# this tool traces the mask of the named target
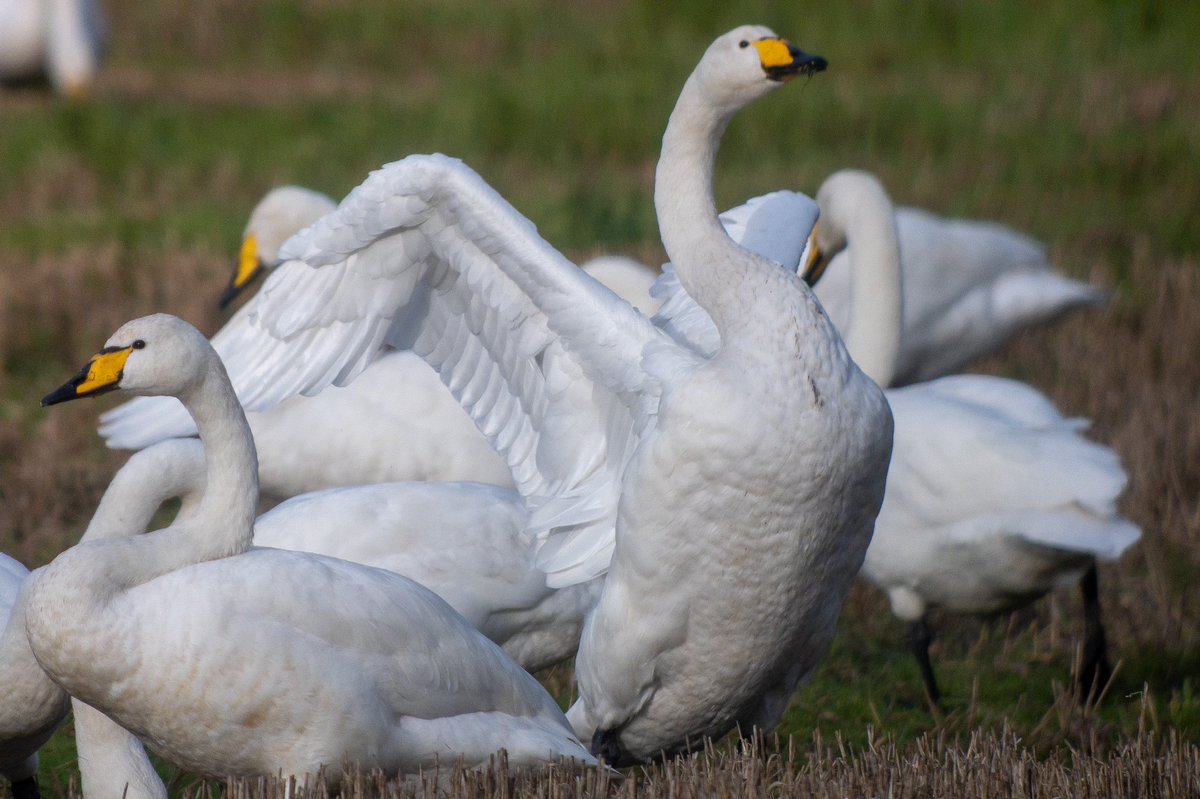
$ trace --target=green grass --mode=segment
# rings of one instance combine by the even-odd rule
[[[1161,269],[1195,270],[1200,252],[1200,4],[1153,2],[850,2],[838,3],[612,2],[598,3],[278,0],[144,3],[110,0],[112,51],[94,98],[75,106],[30,89],[0,90],[0,374],[0,547],[39,564],[76,538],[117,461],[91,436],[92,410],[55,423],[37,409],[37,398],[73,371],[117,322],[139,313],[170,310],[212,327],[220,318],[204,298],[220,293],[249,208],[270,185],[294,181],[342,196],[375,167],[413,152],[439,151],[464,158],[568,255],[626,251],[653,262],[663,260],[650,194],[660,135],[680,84],[712,37],[740,22],[761,21],[831,61],[829,72],[789,86],[741,115],[729,129],[718,166],[717,193],[723,207],[776,187],[813,191],[828,172],[849,165],[876,171],[899,203],[1003,221],[1047,241],[1063,269],[1117,287],[1117,314],[1032,338],[988,368],[1033,380],[1073,412],[1097,416],[1096,437],[1109,442],[1126,415],[1169,415],[1153,404],[1125,406],[1138,381],[1119,372],[1090,383],[1078,377],[1079,363],[1053,348],[1094,335],[1138,336],[1162,315],[1163,299],[1147,276]],[[1038,604],[1029,626],[945,619],[935,658],[947,698],[943,714],[932,718],[923,703],[917,671],[882,600],[862,592],[849,607],[832,653],[790,710],[782,729],[806,741],[811,729],[865,743],[870,728],[910,740],[926,732],[957,735],[1008,724],[1043,754],[1063,745],[1111,746],[1146,726],[1200,740],[1196,469],[1181,455],[1147,488],[1148,469],[1137,473],[1130,513],[1147,529],[1142,550],[1104,578],[1121,672],[1108,700],[1095,712],[1072,711],[1062,700],[1077,623],[1074,598]],[[45,754],[45,773],[70,772],[73,746],[62,732]],[[1195,426],[1183,428],[1147,445],[1165,453]],[[1118,446],[1127,463],[1143,463],[1132,438]],[[47,478],[29,465],[34,459],[55,463]]]

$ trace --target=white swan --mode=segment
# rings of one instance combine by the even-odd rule
[[[38,665],[29,646],[25,632],[25,586],[29,573],[21,563],[0,553],[0,619],[3,623],[3,631],[0,635],[0,714],[0,775],[12,782],[13,799],[36,799],[39,795],[37,780],[38,752],[65,718],[68,710],[67,697],[49,679]]]
[[[45,75],[58,92],[77,98],[86,93],[98,69],[104,43],[104,22],[97,0],[0,0],[0,81],[23,79]]]
[[[545,539],[538,555],[552,585],[571,584],[609,571],[599,605],[588,621],[576,664],[581,697],[571,716],[611,762],[645,759],[732,728],[775,725],[795,685],[826,650],[842,601],[867,545],[890,450],[890,417],[880,390],[852,364],[834,330],[801,280],[735,245],[719,227],[710,181],[719,137],[732,113],[794,74],[818,70],[824,62],[798,53],[765,28],[748,26],[722,36],[710,47],[683,91],[665,136],[655,199],[666,249],[682,282],[722,331],[719,351],[708,357],[680,344],[537,238],[534,228],[466,167],[442,156],[411,157],[376,172],[334,211],[288,242],[282,256],[295,258],[272,273],[241,324],[216,338],[243,401],[252,409],[353,378],[385,344],[411,347],[429,361],[507,461],[530,512],[527,533]],[[172,407],[143,405],[128,412],[148,424],[177,424]]]
[[[978,358],[995,351],[1025,329],[1056,320],[1074,309],[1106,303],[1107,291],[1066,277],[1054,269],[1042,244],[1027,236],[995,223],[943,218],[918,208],[898,208],[893,211],[899,238],[900,266],[903,282],[903,323],[891,383],[902,385],[953,373]],[[864,317],[854,307],[854,282],[860,273],[836,262],[849,256],[841,253],[833,258],[833,266],[814,288],[828,315],[842,331],[849,328],[852,319]]]
[[[1095,573],[1095,560],[1114,560],[1140,537],[1140,530],[1115,510],[1127,478],[1114,451],[1080,436],[1086,421],[1064,418],[1047,398],[1024,383],[993,377],[963,374],[886,392],[895,422],[895,438],[885,497],[861,573],[888,594],[894,614],[911,625],[911,640],[932,700],[939,697],[928,655],[927,608],[936,606],[957,612],[984,614],[1015,609],[1057,588],[1080,582],[1083,589],[1087,627],[1081,681],[1086,692],[1098,673],[1102,683],[1109,676]],[[849,171],[833,174],[817,193],[822,215],[816,231],[816,244],[824,252],[845,248],[845,263],[829,268],[853,270],[853,315],[845,336],[847,347],[860,366],[881,385],[888,385],[896,368],[901,309],[902,274],[889,198],[878,181],[866,173]]]
[[[503,747],[516,764],[530,764],[564,756],[591,760],[544,689],[430,591],[395,574],[332,558],[250,546],[257,495],[255,455],[249,429],[218,357],[198,330],[173,317],[157,314],[125,324],[77,376],[42,401],[50,404],[115,389],[177,395],[197,421],[207,458],[204,496],[166,529],[133,538],[84,542],[62,554],[29,581],[26,627],[31,648],[46,672],[73,696],[97,708],[182,767],[209,775],[306,774],[346,759],[391,773],[410,771],[443,758],[478,764]]]

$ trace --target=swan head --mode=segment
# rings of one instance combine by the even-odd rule
[[[165,314],[156,314],[127,322],[111,336],[102,350],[91,358],[70,380],[43,398],[42,405],[47,406],[75,399],[98,396],[119,388],[134,394],[179,396],[186,393],[201,380],[205,370],[200,366],[216,356],[209,342],[196,328],[176,317]]]
[[[812,75],[825,69],[828,63],[824,58],[803,52],[764,26],[743,25],[718,37],[705,52],[693,75],[701,84],[709,100],[719,107],[732,112],[768,93],[783,83],[800,75]]]
[[[832,258],[848,247],[848,236],[854,230],[865,231],[882,222],[890,222],[894,217],[894,207],[881,182],[872,174],[861,170],[845,169],[834,173],[823,182],[816,194],[821,216],[813,229],[809,253],[802,276],[809,285],[815,285]]]
[[[244,231],[239,257],[230,281],[219,300],[221,307],[225,307],[261,274],[277,265],[279,249],[286,240],[335,208],[336,204],[324,194],[300,186],[288,185],[274,188],[262,198],[252,211]]]

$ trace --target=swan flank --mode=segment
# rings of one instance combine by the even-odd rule
[[[891,436],[890,414],[879,389],[853,365],[833,327],[800,279],[735,245],[719,227],[710,181],[719,137],[731,115],[793,74],[816,72],[825,62],[797,52],[764,27],[743,27],[717,39],[688,80],[666,133],[656,184],[656,206],[667,252],[683,285],[720,329],[720,349],[711,357],[677,341],[549,247],[529,223],[468,168],[444,156],[413,156],[377,171],[327,215],[285,244],[280,266],[217,343],[245,407],[256,409],[353,379],[386,345],[411,348],[429,362],[507,462],[529,511],[526,534],[541,542],[538,559],[553,588],[608,574],[597,609],[588,617],[576,662],[581,698],[570,713],[578,732],[611,762],[644,760],[734,728],[774,727],[794,687],[826,650],[848,586],[860,565],[882,494]]]
[[[1083,589],[1087,629],[1080,679],[1083,695],[1102,688],[1110,675],[1097,591],[1096,560],[1115,560],[1140,537],[1140,529],[1117,513],[1116,502],[1128,480],[1115,452],[1080,436],[1086,421],[1064,418],[1045,395],[1015,380],[963,374],[886,392],[896,428],[886,492],[861,574],[888,594],[894,614],[910,624],[910,638],[930,696],[936,703],[939,695],[928,654],[930,635],[924,616],[930,606],[974,615],[997,613],[1023,606],[1049,592],[1078,582]],[[891,203],[880,183],[867,173],[846,171],[832,175],[817,192],[822,215],[815,234],[820,251],[846,251],[831,268],[853,270],[852,316],[844,329],[847,347],[860,366],[881,386],[890,383],[897,363],[903,283]]]
[[[104,25],[102,13],[96,0],[0,0],[0,81],[17,80],[46,76],[55,90],[73,98],[84,97],[92,82],[98,69],[103,47]]]
[[[46,672],[74,697],[98,709],[184,769],[218,775],[313,774],[323,765],[350,761],[394,774],[462,757],[467,765],[479,764],[503,747],[514,764],[532,764],[567,756],[593,763],[544,689],[430,591],[395,574],[331,558],[250,546],[257,495],[254,448],[245,420],[217,355],[199,332],[177,318],[157,314],[125,324],[77,376],[42,401],[51,404],[116,389],[178,396],[195,418],[207,456],[204,495],[167,529],[129,538],[83,542],[62,554],[30,580],[26,626],[32,650]],[[116,628],[100,622],[108,616],[122,619]]]

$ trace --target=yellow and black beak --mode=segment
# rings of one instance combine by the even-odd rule
[[[104,394],[117,388],[122,377],[125,364],[134,346],[108,347],[96,355],[67,382],[43,398],[41,403],[43,407],[79,398]]]
[[[800,75],[811,76],[827,68],[828,62],[822,57],[808,54],[795,47],[785,40],[778,38],[763,38],[753,43],[758,52],[763,69],[771,80],[780,81],[788,81]]]
[[[809,255],[801,273],[801,277],[810,287],[815,286],[825,272],[831,258],[829,253],[825,252],[816,244],[815,229],[809,236],[809,243],[807,248]]]
[[[236,267],[230,282],[219,299],[219,307],[224,308],[247,286],[260,274],[264,271],[264,266],[258,255],[257,241],[255,235],[249,235],[243,242]]]

